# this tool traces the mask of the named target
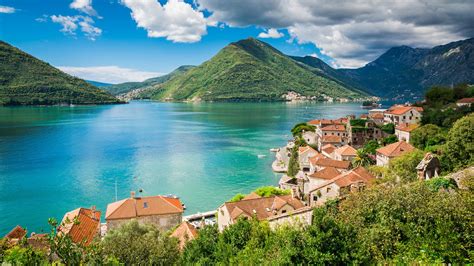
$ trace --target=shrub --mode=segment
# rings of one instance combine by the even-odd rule
[[[410,139],[410,143],[417,148],[423,150],[430,147],[437,145],[443,144],[445,142],[446,136],[443,130],[439,127],[435,125],[431,124],[427,124],[416,129],[411,133]]]
[[[444,169],[451,171],[463,168],[474,164],[474,114],[471,114],[458,120],[450,130],[447,136],[446,143],[441,161]]]

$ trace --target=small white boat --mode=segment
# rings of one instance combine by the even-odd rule
[[[263,158],[267,156],[266,155],[260,154],[256,156],[259,158]]]
[[[281,149],[277,148],[272,148],[271,147],[270,152],[277,152]]]

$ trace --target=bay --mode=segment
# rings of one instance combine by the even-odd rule
[[[0,107],[0,235],[4,235],[17,224],[27,227],[30,232],[48,231],[47,219],[52,216],[61,219],[65,212],[80,207],[97,206],[104,216],[107,204],[118,199],[128,197],[131,191],[144,190],[139,195],[173,194],[179,196],[187,207],[186,214],[214,209],[237,193],[247,193],[260,186],[277,185],[280,175],[272,173],[271,166],[274,156],[268,149],[284,145],[289,138],[291,127],[298,122],[319,118],[337,118],[352,114],[357,115],[368,112],[360,108],[360,103],[162,103],[139,101],[124,105],[59,107]]]

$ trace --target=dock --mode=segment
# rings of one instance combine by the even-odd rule
[[[202,219],[210,219],[215,218],[215,216],[217,212],[216,210],[211,210],[213,211],[204,212],[200,212],[186,216],[183,217],[183,220],[185,220],[189,222],[200,221],[202,221]]]

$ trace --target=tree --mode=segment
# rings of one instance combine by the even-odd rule
[[[398,141],[398,139],[395,135],[391,135],[383,139],[382,140],[382,146],[384,146],[394,143]]]
[[[123,225],[120,228],[109,231],[101,243],[103,249],[103,253],[106,258],[116,258],[122,263],[126,265],[172,265],[176,263],[179,255],[178,242],[177,238],[172,238],[162,233],[154,226],[150,224],[143,225],[132,219],[131,221]]]
[[[232,202],[236,202],[242,200],[245,196],[245,194],[239,193],[238,193],[228,201]]]
[[[429,147],[437,145],[440,145],[444,143],[446,138],[444,131],[439,127],[432,124],[428,124],[415,129],[411,134],[410,139],[410,143],[415,147],[421,150],[424,150]]]
[[[303,131],[308,131],[315,132],[316,127],[311,125],[309,125],[306,123],[297,123],[291,130],[291,131],[294,137],[301,137]]]
[[[454,102],[454,93],[452,89],[448,87],[436,86],[430,89],[425,93],[425,97],[427,104],[431,106],[435,106],[444,105],[449,103]]]
[[[215,264],[217,259],[216,254],[217,243],[220,235],[217,228],[217,225],[210,226],[204,226],[199,232],[198,237],[194,240],[189,241],[186,245],[181,256],[180,261],[180,265],[210,265]]]
[[[272,186],[264,186],[266,187],[261,187],[256,189],[254,192],[258,195],[262,197],[266,197],[282,195],[289,195],[290,193],[290,191],[289,190],[285,190]]]
[[[363,148],[364,152],[368,153],[369,154],[375,155],[376,154],[376,150],[380,147],[380,144],[375,140],[370,140],[365,144]]]
[[[299,170],[299,165],[298,156],[299,158],[298,151],[298,146],[295,145],[292,149],[291,151],[291,155],[289,160],[287,174],[288,176],[293,177],[297,174],[300,169]]]
[[[392,178],[403,183],[410,182],[417,180],[417,174],[416,167],[423,158],[425,153],[419,150],[414,150],[414,151],[406,153],[398,157],[393,159],[390,161],[387,175]]]
[[[474,164],[474,113],[473,113],[458,120],[450,130],[447,136],[446,143],[443,154],[441,158],[442,165],[444,169],[451,171],[463,168]]]
[[[387,123],[389,124],[385,124],[381,126],[381,130],[386,133],[389,134],[394,134],[395,132],[395,125],[392,123]]]
[[[23,247],[19,245],[16,245],[6,251],[5,254],[4,261],[13,265],[44,265],[48,262],[46,254],[39,250],[35,249],[30,246]]]
[[[375,163],[373,159],[370,157],[368,151],[367,153],[365,149],[361,149],[357,150],[357,153],[352,162],[355,168],[361,166],[366,167]]]

